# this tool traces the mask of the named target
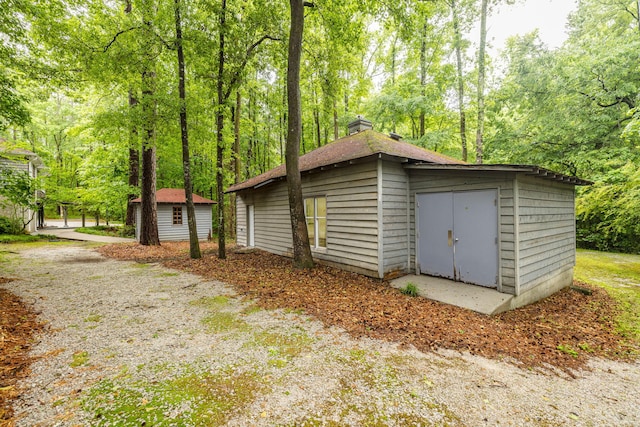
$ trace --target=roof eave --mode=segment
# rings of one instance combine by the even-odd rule
[[[592,185],[593,182],[576,177],[562,174],[536,166],[526,165],[512,165],[490,164],[477,165],[475,164],[446,164],[426,163],[407,164],[404,167],[408,169],[448,170],[471,171],[484,171],[501,172],[522,173],[526,175],[538,176],[544,179],[552,180],[579,186],[585,186]]]

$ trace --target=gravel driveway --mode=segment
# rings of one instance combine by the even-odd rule
[[[233,287],[155,265],[108,260],[83,244],[50,244],[25,250],[7,267],[9,275],[20,279],[3,285],[34,306],[50,329],[32,351],[41,358],[32,367],[32,374],[22,385],[26,391],[15,407],[19,426],[148,426],[229,425],[233,426],[356,425],[526,425],[627,426],[640,425],[640,365],[593,360],[590,371],[578,372],[576,380],[546,371],[526,371],[509,364],[451,352],[425,353],[376,340],[356,340],[301,313],[263,310],[234,295]]]

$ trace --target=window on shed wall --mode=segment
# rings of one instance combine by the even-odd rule
[[[326,248],[326,197],[305,198],[305,214],[310,244],[312,248]]]
[[[172,220],[173,225],[181,225],[183,224],[182,213],[182,206],[174,206],[173,209],[173,222]]]

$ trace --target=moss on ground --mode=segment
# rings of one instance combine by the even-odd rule
[[[214,372],[200,371],[190,366],[179,368],[182,374],[160,381],[133,379],[129,376],[102,380],[87,392],[81,402],[81,407],[91,415],[91,425],[98,426],[157,426],[222,426],[240,410],[252,402],[256,396],[268,389],[260,375],[255,372],[242,370],[229,366]]]

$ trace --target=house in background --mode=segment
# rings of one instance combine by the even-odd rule
[[[159,237],[160,241],[180,241],[189,240],[189,233],[187,217],[186,198],[184,189],[163,188],[156,192],[158,227]],[[212,206],[215,202],[195,194],[193,194],[193,201],[195,206],[197,233],[199,239],[205,239],[210,235],[212,224]],[[136,240],[140,241],[140,230],[142,209],[141,208],[141,197],[131,201],[136,207]]]
[[[43,163],[37,154],[26,149],[16,148],[6,146],[6,141],[0,139],[0,185],[2,185],[2,170],[6,168],[15,171],[21,171],[27,173],[30,177],[34,179],[38,177],[40,172],[44,167]],[[37,228],[43,226],[44,217],[31,209],[26,209],[23,213],[23,219],[24,223],[28,222],[25,231],[31,232],[35,232]],[[8,204],[6,201],[0,200],[0,216],[13,217],[15,210],[13,206]],[[42,200],[45,193],[41,190],[36,190],[35,194],[33,195],[34,199]]]
[[[388,279],[407,274],[426,274],[493,288],[500,292],[517,296],[513,308],[535,301],[571,284],[575,259],[575,236],[574,187],[588,182],[533,166],[513,165],[473,165],[400,141],[397,135],[387,136],[374,131],[366,120],[359,119],[349,125],[350,134],[299,158],[307,223],[314,259],[318,262],[378,278]],[[277,254],[291,256],[292,249],[285,165],[281,166],[226,189],[237,194],[237,243],[242,246],[255,247]]]

